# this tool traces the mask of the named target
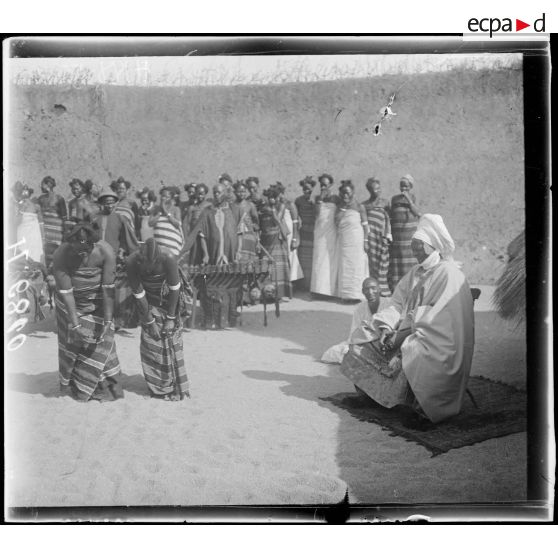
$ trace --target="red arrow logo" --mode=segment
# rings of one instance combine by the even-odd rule
[[[523,20],[516,19],[516,32],[519,31],[520,31],[528,27],[530,27],[530,24],[528,24],[522,21]]]

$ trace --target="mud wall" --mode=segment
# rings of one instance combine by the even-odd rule
[[[227,172],[235,178],[257,175],[263,185],[279,180],[289,186],[292,196],[299,195],[298,181],[307,174],[331,173],[337,181],[352,178],[359,199],[366,199],[364,184],[368,176],[380,176],[385,197],[397,193],[399,176],[409,172],[415,177],[415,193],[421,210],[443,214],[458,247],[457,254],[472,282],[492,283],[501,271],[506,245],[524,225],[523,103],[521,70],[456,71],[297,84],[223,87],[13,86],[10,107],[9,181],[25,180],[38,192],[41,178],[49,173],[58,181],[58,191],[69,198],[68,181],[73,177],[90,178],[102,185],[122,174],[137,188],[194,182],[214,183],[218,173]],[[393,109],[397,116],[382,127],[382,136],[371,134],[378,112],[393,91],[398,91]]]

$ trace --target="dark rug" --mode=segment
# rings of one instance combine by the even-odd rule
[[[431,426],[426,430],[417,430],[404,425],[405,419],[409,417],[407,409],[400,407],[387,409],[377,404],[368,397],[354,392],[337,394],[333,396],[321,399],[347,411],[360,421],[377,423],[390,432],[392,436],[399,436],[422,445],[432,452],[433,456],[458,448],[481,442],[488,439],[500,437],[526,430],[526,414],[527,405],[526,392],[505,384],[492,381],[482,377],[470,377],[468,387],[478,407],[473,404],[470,397],[466,395],[461,413],[455,417]]]

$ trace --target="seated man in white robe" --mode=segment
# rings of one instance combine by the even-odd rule
[[[372,320],[374,314],[378,311],[380,303],[380,293],[379,280],[372,276],[365,279],[362,284],[362,292],[366,300],[359,303],[354,312],[351,325],[348,339],[331,347],[325,351],[321,358],[322,362],[333,364],[340,364],[348,351],[350,344],[359,344],[371,341],[379,338],[381,331],[373,331]]]
[[[394,291],[390,306],[374,315],[371,328],[380,333],[378,340],[361,344],[352,344],[342,363],[341,370],[358,388],[379,404],[389,408],[399,405],[410,406],[414,412],[409,421],[412,426],[420,427],[443,420],[459,413],[466,390],[473,356],[474,334],[473,299],[465,277],[453,260],[454,243],[439,215],[426,214],[421,217],[417,230],[412,239],[412,250],[418,262],[400,281]]]

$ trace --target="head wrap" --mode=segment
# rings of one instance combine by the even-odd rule
[[[402,176],[400,180],[404,180],[408,181],[411,185],[412,186],[414,186],[414,178],[409,174],[405,174],[407,175]]]
[[[441,216],[436,214],[423,214],[419,221],[417,229],[412,238],[423,241],[435,250],[439,252],[442,259],[452,259],[452,254],[455,249],[455,244],[445,225]]]

